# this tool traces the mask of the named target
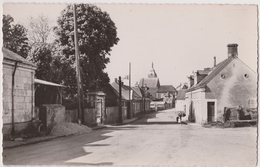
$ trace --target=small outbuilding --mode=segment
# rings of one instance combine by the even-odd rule
[[[3,58],[3,103],[2,101],[3,107],[2,117],[3,125],[3,130],[2,130],[4,138],[8,138],[12,135],[21,131],[27,127],[28,123],[32,120],[34,111],[34,98],[35,100],[34,91],[34,81],[35,71],[37,67],[36,65],[28,61],[21,56],[5,48],[2,48]]]

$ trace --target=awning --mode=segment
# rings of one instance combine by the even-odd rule
[[[52,86],[59,87],[66,87],[66,86],[54,83],[42,80],[38,79],[34,79],[34,83],[36,84],[40,84]]]

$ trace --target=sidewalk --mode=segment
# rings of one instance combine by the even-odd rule
[[[74,135],[70,135],[54,136],[46,136],[38,137],[27,139],[15,141],[12,141],[8,140],[2,141],[2,145],[3,149],[5,149],[17,147],[26,145],[33,144],[46,141],[49,141],[57,138],[70,136],[77,135],[79,134],[72,134]],[[124,125],[132,122],[138,119],[140,117],[136,118],[135,118],[124,120],[123,123],[116,125]],[[92,128],[92,130],[98,130],[103,129],[108,127],[105,125],[99,125],[97,126]]]

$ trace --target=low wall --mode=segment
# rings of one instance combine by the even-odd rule
[[[86,108],[88,109],[84,109],[84,121],[87,126],[91,127],[96,126],[97,122],[96,124],[96,115],[97,109],[93,108]],[[65,121],[67,122],[78,123],[78,109],[73,109],[71,110],[66,110],[65,113]]]
[[[118,106],[114,106],[116,107],[106,107],[105,113],[104,116],[104,123],[107,124],[114,124],[118,123],[119,115],[119,113]],[[127,118],[127,107],[122,107],[122,120],[126,120]]]
[[[39,118],[41,121],[43,125],[45,125],[46,130],[47,134],[51,132],[52,128],[57,124],[64,123],[65,121],[65,107],[60,104],[46,104],[40,107]]]
[[[115,107],[106,107],[105,113],[105,117],[104,122],[106,124],[114,124],[118,122],[118,108],[117,106]]]

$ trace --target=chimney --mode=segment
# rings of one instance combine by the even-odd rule
[[[214,67],[216,67],[216,56],[214,56]]]
[[[118,83],[118,79],[116,77],[115,79],[115,83]]]
[[[188,77],[189,81],[189,87],[192,87],[194,84],[194,75],[191,75]]]
[[[228,57],[232,56],[233,57],[237,57],[238,55],[238,51],[237,50],[238,44],[229,44],[227,45],[228,49]]]

